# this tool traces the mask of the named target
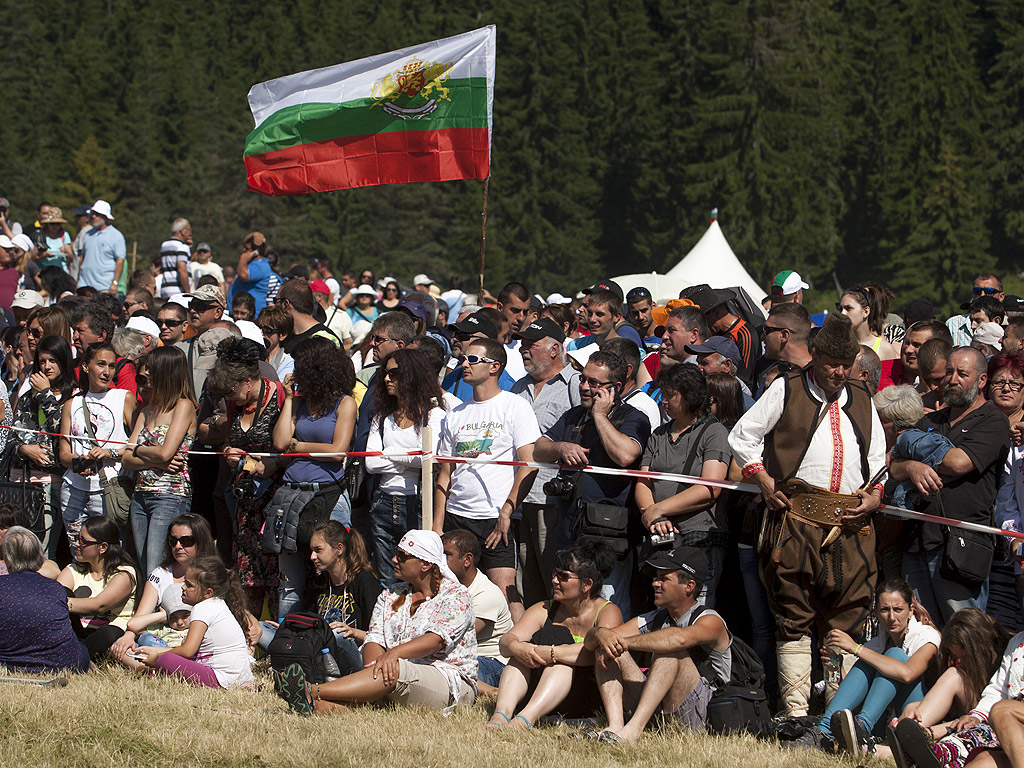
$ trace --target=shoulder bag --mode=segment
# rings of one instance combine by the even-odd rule
[[[101,460],[97,467],[97,471],[104,496],[104,507],[106,515],[119,526],[128,525],[131,496],[130,481],[116,474],[113,478],[108,478],[105,470],[104,464]],[[87,433],[90,439],[98,443],[92,423],[87,401],[87,396],[82,394],[84,418]]]

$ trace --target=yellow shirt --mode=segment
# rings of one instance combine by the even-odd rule
[[[112,607],[109,611],[102,614],[89,614],[81,616],[81,621],[84,627],[95,628],[109,624],[125,629],[129,620],[134,615],[135,603],[135,590],[133,589],[123,602]],[[91,572],[81,573],[75,568],[70,569],[73,580],[72,590],[75,597],[94,597],[100,594],[106,585],[100,578],[96,578]],[[129,574],[135,584],[137,575],[132,567],[123,564],[117,571]],[[88,591],[88,595],[78,593],[84,586]]]

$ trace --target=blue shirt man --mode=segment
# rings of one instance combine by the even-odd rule
[[[110,223],[114,220],[109,203],[98,199],[90,211],[90,218],[93,228],[84,234],[81,267],[79,276],[78,287],[89,286],[99,291],[117,291],[126,258],[126,246],[123,234]]]

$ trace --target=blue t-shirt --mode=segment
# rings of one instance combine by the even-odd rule
[[[233,298],[236,294],[245,292],[253,296],[255,302],[256,316],[266,306],[268,289],[272,270],[268,260],[262,257],[250,261],[247,266],[249,276],[249,280],[242,280],[239,276],[233,281],[227,299],[228,306],[231,306]]]
[[[101,230],[94,228],[86,232],[83,239],[81,270],[78,283],[78,287],[89,286],[99,291],[106,291],[114,282],[117,259],[126,259],[126,248],[124,236],[112,224]]]

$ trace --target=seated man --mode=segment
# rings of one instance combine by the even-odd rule
[[[681,547],[675,550],[655,552],[645,565],[655,570],[652,580],[656,610],[639,616],[614,629],[595,628],[586,633],[585,646],[596,653],[595,671],[609,725],[598,738],[604,741],[638,741],[649,719],[659,709],[690,729],[701,730],[706,727],[708,703],[714,691],[730,680],[732,660],[732,636],[720,614],[695,602],[709,567],[705,554],[694,547]],[[646,677],[629,651],[653,654]],[[623,708],[634,711],[628,723],[624,723]]]
[[[501,590],[477,568],[476,563],[480,556],[480,545],[478,540],[471,532],[464,530],[452,530],[442,536],[443,548],[449,567],[461,584],[469,590],[475,614],[475,631],[477,639],[478,671],[478,684],[481,695],[496,695],[500,678],[508,659],[499,652],[499,643],[503,635],[514,626],[508,604]]]

